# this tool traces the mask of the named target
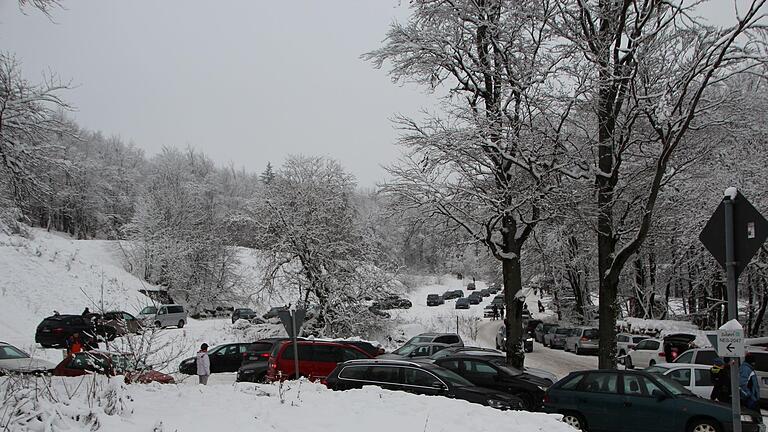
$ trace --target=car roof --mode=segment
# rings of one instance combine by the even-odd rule
[[[343,365],[354,365],[358,364],[363,365],[390,365],[407,366],[427,368],[430,369],[435,368],[439,368],[439,366],[435,365],[430,361],[418,361],[408,360],[392,359],[373,358],[369,359],[361,359],[349,360],[343,363]]]
[[[691,363],[656,363],[654,366],[670,369],[687,368],[691,367],[699,369],[710,369],[710,365],[697,364]]]

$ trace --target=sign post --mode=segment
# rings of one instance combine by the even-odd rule
[[[732,421],[734,432],[741,432],[741,413],[739,383],[740,357],[744,355],[743,328],[738,322],[738,310],[737,281],[740,274],[768,236],[768,222],[734,186],[725,190],[724,198],[700,234],[699,239],[726,271],[727,285],[728,322],[718,330],[716,348],[719,355],[729,359],[731,387]]]
[[[278,315],[288,335],[292,340],[292,345],[294,361],[294,376],[298,379],[300,374],[299,371],[299,359],[297,341],[298,335],[305,318],[306,311],[303,309],[291,309],[289,310],[279,310]]]

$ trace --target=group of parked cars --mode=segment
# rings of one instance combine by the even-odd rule
[[[492,285],[488,288],[477,290],[474,282],[469,282],[466,287],[467,291],[472,291],[465,298],[464,291],[460,289],[456,290],[448,290],[441,294],[432,293],[427,295],[426,302],[427,306],[436,306],[443,305],[446,300],[456,299],[454,306],[455,309],[469,309],[472,305],[476,305],[482,302],[482,299],[498,293],[500,289],[496,286]]]
[[[534,336],[535,340],[550,348],[573,352],[577,354],[590,353],[597,353],[599,345],[599,338],[598,329],[593,327],[573,327],[560,325],[560,324],[540,322],[534,330]]]

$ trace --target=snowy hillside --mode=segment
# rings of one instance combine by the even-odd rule
[[[50,233],[42,229],[31,229],[32,237],[28,239],[17,236],[0,235],[0,325],[2,329],[0,340],[27,345],[34,336],[35,329],[41,320],[57,311],[63,314],[72,313],[79,314],[86,306],[96,310],[100,303],[103,285],[104,309],[119,309],[135,312],[148,302],[148,298],[138,291],[144,288],[157,288],[143,282],[125,270],[121,261],[121,252],[116,242],[95,240],[78,241],[57,233]]]

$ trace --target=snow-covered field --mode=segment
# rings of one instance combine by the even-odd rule
[[[574,430],[559,420],[559,416],[524,412],[501,411],[463,401],[434,396],[421,396],[369,387],[359,390],[333,393],[322,385],[303,381],[277,385],[237,384],[232,385],[212,384],[207,386],[187,385],[123,385],[118,377],[109,380],[99,376],[95,381],[91,378],[53,378],[53,402],[44,398],[36,404],[26,403],[19,412],[0,411],[0,425],[5,424],[13,415],[10,431],[75,431],[92,430],[116,432],[146,431],[157,432],[207,432],[215,430],[250,430],[331,432],[374,431],[447,431],[566,432]],[[31,400],[34,391],[16,391],[15,400]],[[0,388],[7,384],[0,378]]]

